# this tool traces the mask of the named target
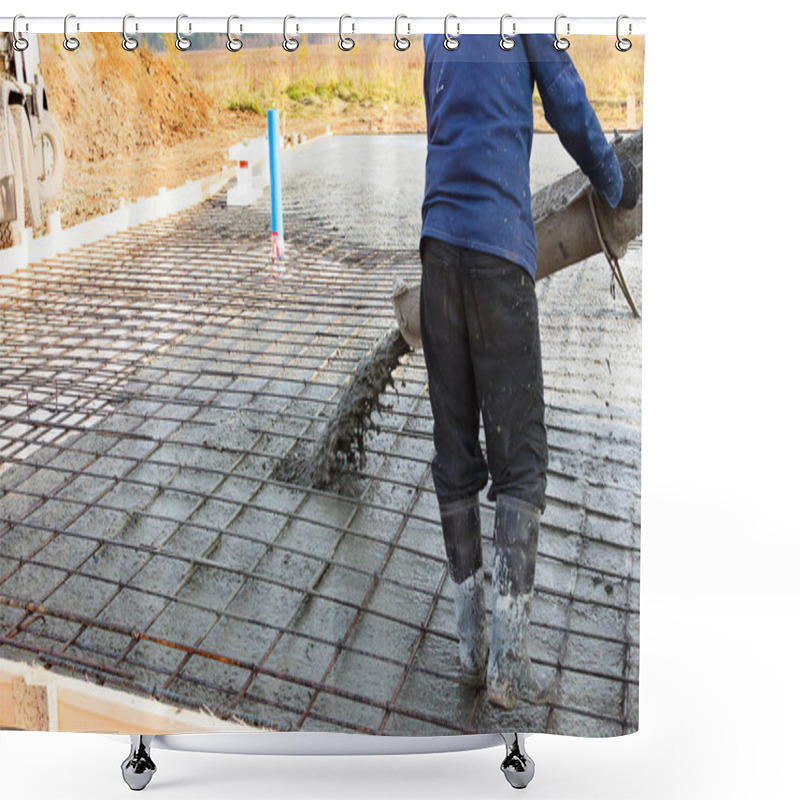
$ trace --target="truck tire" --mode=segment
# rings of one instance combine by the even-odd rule
[[[30,227],[36,230],[41,224],[41,214],[39,188],[34,162],[34,155],[31,128],[25,108],[16,104],[9,107],[16,130],[20,153],[24,188],[25,210],[25,218]]]
[[[16,218],[9,222],[0,222],[0,249],[10,247],[21,244],[23,236],[24,200],[23,175],[17,133],[10,114],[6,114],[0,101],[0,142],[7,141],[11,155],[11,161],[13,169],[14,189],[12,200],[16,211]]]
[[[55,200],[63,183],[65,167],[65,155],[63,138],[56,120],[52,113],[46,110],[42,110],[39,123],[40,134],[42,141],[41,151],[43,156],[38,167],[39,195],[42,202]]]

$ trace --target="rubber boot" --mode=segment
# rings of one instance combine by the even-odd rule
[[[459,656],[462,682],[473,687],[482,686],[485,680],[488,651],[480,527],[480,513],[477,495],[467,499],[440,505],[440,509],[449,573],[454,585],[454,597],[456,624],[459,638]]]
[[[549,702],[549,689],[538,682],[532,670],[527,642],[531,616],[535,567],[541,511],[538,507],[508,495],[497,495],[494,535],[495,552],[492,591],[492,626],[487,678],[487,701],[503,709],[513,709],[519,698],[533,705]]]
[[[459,635],[459,656],[461,668],[461,681],[468,686],[481,687],[485,683],[488,654],[488,638],[486,630],[485,601],[483,579],[483,568],[460,584],[454,585],[454,597],[457,628]]]

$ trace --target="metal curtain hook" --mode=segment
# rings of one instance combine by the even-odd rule
[[[616,49],[621,52],[626,52],[631,49],[632,43],[630,39],[620,37],[620,21],[629,18],[625,15],[621,15],[617,18],[616,29],[616,36],[617,40],[615,44]],[[628,23],[628,34],[630,35],[632,31],[632,27],[630,23]]]
[[[231,27],[232,20],[240,18],[235,15],[228,16],[227,31],[227,36],[228,38],[226,44],[227,49],[231,52],[239,52],[243,47],[243,42],[240,38],[232,36]]]
[[[561,14],[555,17],[554,30],[555,39],[554,46],[558,51],[566,51],[569,47],[570,43],[566,38],[559,36],[558,29],[558,24],[560,19],[566,19],[567,15]],[[570,34],[570,23],[567,21],[567,34]]]
[[[516,43],[514,39],[506,35],[504,31],[504,24],[506,19],[512,18],[512,14],[504,14],[500,20],[500,40],[499,44],[502,49],[508,51],[514,48]],[[516,23],[512,21],[512,36],[516,35]]]
[[[176,19],[176,38],[175,45],[178,50],[184,51],[189,49],[192,44],[191,40],[183,36],[180,31],[180,25],[181,19],[189,18],[187,14],[179,14]],[[191,23],[189,28],[191,32]]]
[[[64,34],[63,47],[70,52],[77,50],[80,45],[80,41],[75,37],[70,36],[68,32],[68,20],[77,16],[74,14],[67,14],[64,19]],[[79,30],[79,22],[76,25],[76,30]]]
[[[457,37],[460,33],[460,22],[456,22],[456,36],[451,36],[448,31],[448,24],[450,19],[457,19],[456,14],[449,14],[445,17],[444,24],[444,34],[445,38],[443,43],[445,48],[452,51],[457,49],[459,47],[460,43]]]
[[[297,18],[291,15],[287,15],[284,19],[283,32],[284,39],[282,45],[287,52],[294,52],[299,48],[300,42],[297,38],[289,36],[287,29],[289,20],[293,20]],[[296,26],[296,30],[299,30],[299,26]]]
[[[21,33],[18,32],[17,27],[18,20],[25,19],[24,15],[19,14],[14,16],[12,28],[13,40],[13,46],[16,51],[24,51],[29,45],[29,40],[23,37]],[[26,28],[27,30],[27,23]]]
[[[134,18],[133,14],[128,14],[123,17],[122,28],[122,47],[127,51],[133,51],[138,47],[139,43],[135,37],[129,37],[127,31],[127,21]],[[136,30],[138,30],[138,22],[136,25]]]
[[[411,46],[411,42],[409,38],[399,36],[399,21],[402,19],[407,19],[407,15],[398,15],[395,20],[395,36],[394,47],[399,51],[405,51]],[[407,31],[410,35],[410,23],[407,23]]]
[[[345,19],[352,19],[351,15],[345,14],[340,17],[339,24],[339,41],[338,45],[341,50],[345,51],[349,51],[353,49],[355,45],[355,40],[349,37],[344,37],[343,32],[343,24]],[[351,23],[352,32],[355,32],[355,23]]]

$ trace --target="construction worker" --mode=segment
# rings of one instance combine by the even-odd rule
[[[535,704],[549,700],[549,688],[536,682],[527,648],[540,518],[545,506],[546,469],[548,461],[537,303],[535,294],[536,242],[532,217],[529,167],[533,131],[532,92],[537,85],[547,121],[608,206],[633,208],[639,196],[638,172],[631,163],[620,165],[586,97],[585,88],[568,54],[555,48],[553,36],[520,35],[511,51],[499,48],[499,36],[462,35],[457,50],[446,49],[443,36],[426,35],[424,83],[428,144],[420,247],[422,274],[420,317],[434,423],[435,454],[432,467],[454,595],[462,681],[477,688],[486,683],[488,702],[503,708],[513,708],[519,698]],[[492,477],[487,498],[495,503],[491,633],[487,636],[478,495]],[[479,416],[484,421],[486,460],[479,444]]]

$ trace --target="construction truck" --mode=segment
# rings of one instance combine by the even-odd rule
[[[42,204],[57,197],[63,182],[65,159],[63,139],[56,120],[49,108],[48,97],[39,67],[40,61],[37,35],[27,34],[27,47],[21,51],[15,48],[12,34],[0,32],[0,249],[22,243],[24,226],[35,228],[42,222]]]

